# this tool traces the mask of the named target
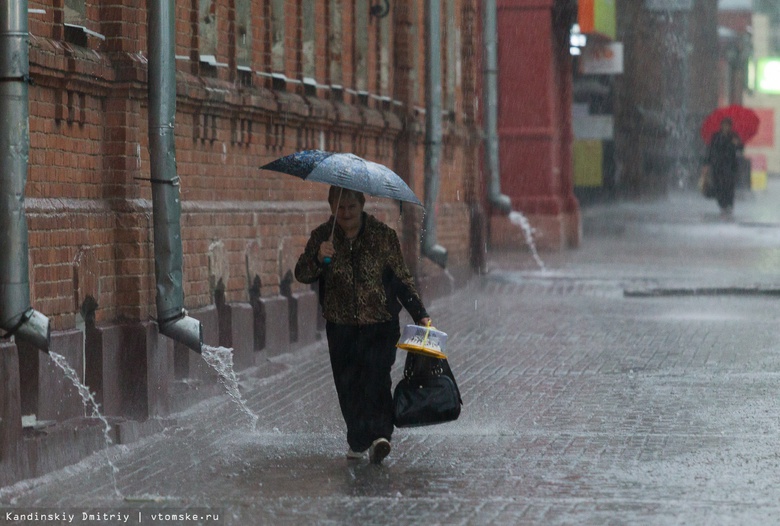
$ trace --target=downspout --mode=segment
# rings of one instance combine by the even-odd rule
[[[155,0],[148,3],[147,19],[149,56],[148,61],[148,127],[152,191],[154,250],[155,263],[157,322],[161,333],[199,353],[202,349],[203,339],[201,322],[185,314],[183,293],[183,256],[180,219],[181,213],[179,178],[176,169],[174,128],[176,107],[175,34],[174,0]]]
[[[484,100],[485,167],[489,177],[488,182],[488,201],[493,208],[505,214],[509,214],[512,210],[510,197],[501,193],[501,187],[499,163],[499,149],[497,116],[498,112],[498,96],[497,75],[498,71],[497,44],[497,5],[496,0],[482,0],[483,8],[482,18],[483,26],[483,46],[484,74],[483,78]]]
[[[5,331],[4,338],[14,335],[18,340],[26,342],[43,351],[48,352],[50,341],[50,326],[48,318],[31,307],[30,300],[28,249],[28,231],[24,203],[28,166],[29,142],[29,110],[28,85],[29,81],[28,32],[28,0],[6,0],[0,3],[0,328]]]
[[[441,34],[440,21],[441,15],[440,0],[426,0],[425,18],[426,32],[426,53],[425,57],[426,75],[426,120],[424,169],[425,211],[421,243],[422,254],[444,268],[447,262],[447,249],[437,243],[436,222],[436,204],[440,183],[440,164],[442,141],[442,86],[441,63]]]

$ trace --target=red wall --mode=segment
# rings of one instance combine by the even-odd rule
[[[572,167],[571,92],[572,73],[566,27],[560,27],[554,16],[554,2],[550,0],[498,0],[499,115],[500,163],[502,190],[511,197],[514,208],[534,218],[547,241],[542,243],[552,248],[577,244],[579,240],[578,206],[573,193]]]

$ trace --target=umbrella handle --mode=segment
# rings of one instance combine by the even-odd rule
[[[336,218],[334,213],[334,220],[331,233],[329,240],[332,242],[334,237],[336,222]],[[336,213],[340,204],[340,200],[343,192],[343,187],[341,187],[339,193],[336,206]],[[323,257],[323,265],[329,265],[332,261],[332,257]]]

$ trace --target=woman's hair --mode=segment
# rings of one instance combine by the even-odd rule
[[[342,199],[351,197],[357,200],[362,207],[365,203],[365,197],[363,193],[358,191],[348,189],[340,187],[334,185],[329,188],[328,201],[331,206],[334,206],[339,199],[340,194]]]

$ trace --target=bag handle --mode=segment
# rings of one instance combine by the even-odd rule
[[[426,326],[426,331],[424,337],[422,341],[422,345],[420,346],[424,347],[428,340],[429,334],[431,329],[436,330],[432,325],[431,321],[429,320]]]

